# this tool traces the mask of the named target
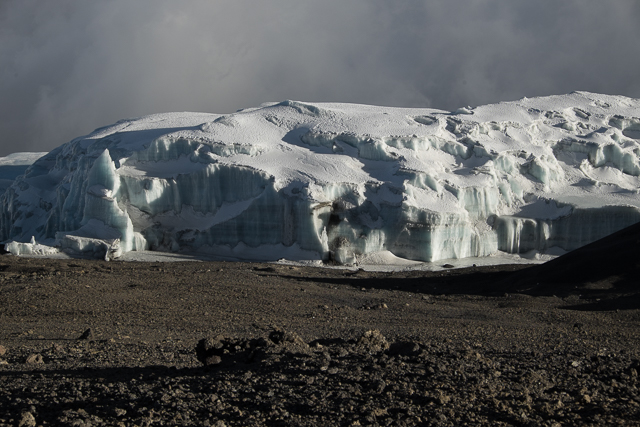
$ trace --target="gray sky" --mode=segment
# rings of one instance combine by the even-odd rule
[[[82,1],[78,0],[0,0],[0,156],[17,151],[48,151],[80,135],[123,118],[170,111],[196,111],[226,113],[274,100],[328,101],[447,109],[582,90],[640,98],[640,2],[636,0],[408,0],[393,2],[386,0],[135,0]]]

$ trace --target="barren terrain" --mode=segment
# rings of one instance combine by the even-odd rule
[[[57,260],[0,256],[0,426],[71,425],[209,425],[213,426],[288,425],[639,425],[640,313],[633,251],[630,266],[586,280],[579,275],[591,268],[605,273],[610,265],[596,265],[583,253],[581,269],[562,259],[536,267],[510,266],[386,273],[254,263],[204,262],[109,262],[77,259]]]

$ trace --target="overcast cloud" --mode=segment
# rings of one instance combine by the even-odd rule
[[[327,101],[448,109],[580,90],[640,97],[640,3],[636,0],[411,0],[392,2],[385,0],[266,0],[105,0],[101,1],[47,0],[0,0],[0,156],[17,151],[48,151],[73,138],[123,118],[170,111],[198,111],[223,113],[280,100]]]

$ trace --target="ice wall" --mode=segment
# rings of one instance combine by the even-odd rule
[[[449,112],[423,109],[403,109],[341,104],[306,104],[293,101],[265,105],[225,116],[197,113],[164,114],[122,121],[65,144],[35,162],[0,198],[0,237],[3,241],[36,242],[68,250],[113,258],[134,250],[197,251],[252,259],[313,258],[353,264],[363,255],[386,250],[401,258],[424,261],[491,255],[499,251],[517,253],[555,249],[572,250],[640,220],[640,101],[628,98],[575,92],[569,95],[523,100]]]

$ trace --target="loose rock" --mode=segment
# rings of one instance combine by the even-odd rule
[[[22,416],[20,422],[18,423],[18,427],[34,427],[37,425],[35,417],[30,412],[26,412],[22,414]]]
[[[42,355],[38,354],[32,354],[28,356],[25,361],[26,364],[43,364],[44,362]]]

